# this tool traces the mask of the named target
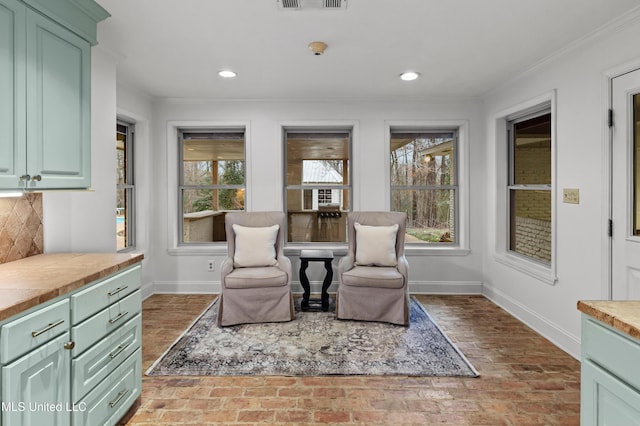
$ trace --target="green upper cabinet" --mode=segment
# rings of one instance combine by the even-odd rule
[[[25,45],[26,35],[24,31],[25,14],[26,10],[23,5],[16,0],[0,0],[0,94],[0,144],[0,187],[5,188],[17,187],[19,178],[26,169],[26,117],[25,110],[26,92]]]
[[[90,187],[91,139],[91,45],[95,43],[97,22],[109,14],[92,0],[48,0],[44,2],[37,0],[0,0],[0,51],[9,53],[0,55],[0,92],[12,94],[0,98],[0,126],[5,129],[0,136],[0,189],[81,189]]]

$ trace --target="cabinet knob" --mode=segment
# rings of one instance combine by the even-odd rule
[[[31,176],[31,181],[38,181],[38,182],[42,180],[42,179],[41,175],[36,175],[32,177]],[[28,177],[30,175],[26,175],[28,179]]]
[[[75,341],[71,341],[66,343],[65,342],[64,349],[71,350],[75,347]]]
[[[19,177],[20,181],[28,181],[32,178],[31,177],[29,174],[25,174]]]

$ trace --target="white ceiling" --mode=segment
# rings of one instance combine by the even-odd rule
[[[277,0],[96,0],[113,15],[99,25],[99,44],[120,58],[117,68],[119,82],[154,97],[245,99],[389,99],[462,98],[480,96],[555,53],[625,15],[638,13],[639,0],[348,0],[347,10],[313,10],[287,11],[279,9]],[[324,55],[315,57],[308,48],[309,42],[322,40],[329,45]],[[421,78],[412,82],[402,82],[397,75],[406,70],[419,71]],[[217,77],[217,70],[231,68],[239,75],[231,80]]]

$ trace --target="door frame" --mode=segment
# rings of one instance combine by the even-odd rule
[[[604,88],[603,92],[606,96],[602,116],[606,118],[603,121],[603,141],[607,141],[603,145],[602,153],[603,165],[603,182],[607,182],[603,189],[602,217],[604,218],[602,226],[602,257],[603,267],[602,274],[601,297],[605,300],[611,300],[613,291],[613,248],[612,239],[610,233],[609,224],[613,216],[613,127],[609,127],[609,112],[613,107],[613,80],[618,77],[640,70],[640,58],[618,66],[604,72]],[[612,121],[615,127],[615,113]]]

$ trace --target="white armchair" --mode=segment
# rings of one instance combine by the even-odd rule
[[[218,315],[218,325],[223,326],[245,323],[274,322],[282,322],[294,319],[293,295],[291,289],[291,261],[283,255],[284,235],[284,212],[232,212],[225,215],[225,225],[228,248],[228,255],[221,265],[221,290]]]
[[[403,325],[409,325],[408,263],[404,254],[404,244],[406,224],[406,214],[401,212],[350,212],[347,217],[348,239],[348,254],[340,260],[338,266],[338,282],[336,316],[340,319],[348,319],[386,322]]]

